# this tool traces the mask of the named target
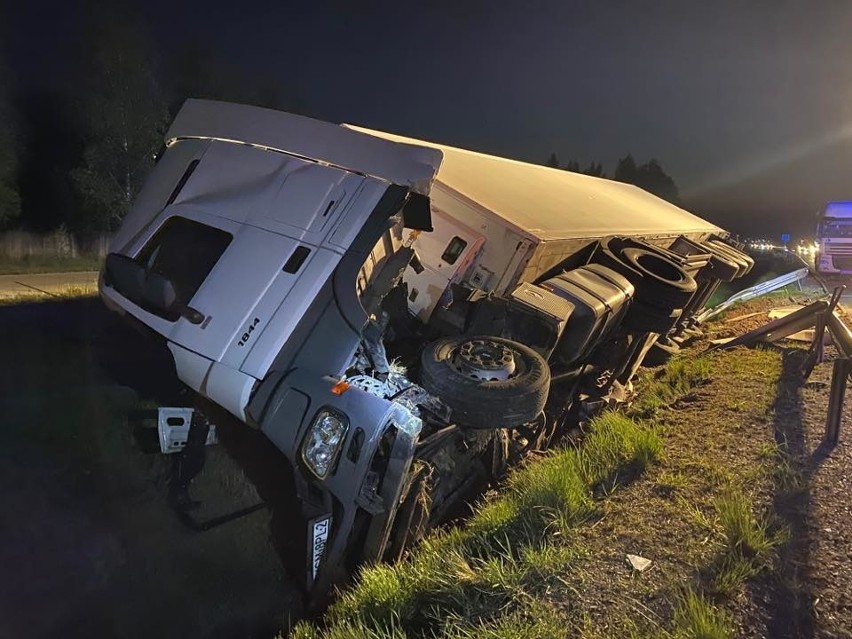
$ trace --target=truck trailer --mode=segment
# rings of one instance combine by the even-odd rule
[[[261,430],[281,452],[292,471],[305,535],[304,584],[310,603],[321,607],[329,592],[365,563],[399,559],[429,530],[447,520],[477,487],[502,479],[508,467],[531,450],[545,448],[595,412],[630,398],[633,377],[641,363],[668,358],[696,327],[694,317],[720,283],[743,276],[753,264],[723,229],[634,186],[347,125],[337,125],[268,109],[206,100],[187,100],[170,127],[159,160],[113,240],[100,277],[99,290],[104,303],[168,347],[179,379],[196,396],[224,408],[247,427]]]

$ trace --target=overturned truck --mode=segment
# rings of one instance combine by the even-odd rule
[[[193,391],[263,432],[291,464],[305,529],[305,587],[315,603],[363,563],[399,558],[429,529],[453,516],[475,488],[502,476],[508,465],[534,448],[543,448],[600,407],[629,398],[632,378],[643,361],[665,359],[695,326],[694,316],[720,283],[744,275],[753,265],[721,229],[634,186],[344,125],[340,126],[261,108],[190,99],[176,117],[154,170],[115,237],[100,278],[100,295],[108,307],[143,325],[169,347],[179,379]]]

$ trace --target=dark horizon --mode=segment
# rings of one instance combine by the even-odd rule
[[[814,214],[827,200],[852,198],[848,170],[852,162],[852,40],[848,36],[852,2],[730,2],[688,6],[673,0],[650,3],[622,2],[591,6],[578,3],[500,3],[500,11],[481,1],[460,7],[444,1],[414,10],[368,0],[357,7],[336,0],[309,6],[264,2],[230,12],[198,2],[128,1],[144,22],[166,71],[180,64],[189,45],[244,75],[268,78],[307,115],[338,122],[343,121],[541,164],[554,151],[562,161],[600,162],[611,177],[617,159],[631,153],[639,162],[657,158],[678,186],[684,206],[739,233],[773,236],[783,232],[810,234]],[[57,4],[52,7],[10,6],[6,55],[11,69],[27,91],[60,86],[76,54],[83,22],[78,7]]]

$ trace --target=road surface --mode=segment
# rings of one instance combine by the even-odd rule
[[[80,289],[96,293],[98,271],[85,271],[82,272],[0,275],[0,299],[22,296],[45,297],[51,295],[59,295],[69,292],[69,289]]]

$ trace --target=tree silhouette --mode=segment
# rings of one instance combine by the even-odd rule
[[[16,222],[20,216],[21,210],[21,200],[18,188],[18,163],[16,137],[16,129],[9,78],[2,60],[0,60],[0,228],[5,228]]]
[[[555,153],[551,153],[545,165],[552,168],[561,168],[559,161]]]
[[[167,121],[167,111],[155,73],[154,54],[138,19],[123,9],[104,10],[99,12],[90,27],[91,34],[88,58],[89,77],[83,88],[81,111],[85,144],[82,164],[72,172],[72,178],[85,206],[85,212],[72,220],[73,229],[84,232],[114,229],[126,213],[153,163],[153,155],[160,146]]]
[[[605,177],[603,169],[603,165],[599,163],[591,162],[582,172],[587,175],[598,177]]]
[[[634,184],[636,183],[638,172],[636,163],[632,155],[628,154],[627,156],[618,160],[615,170],[614,179],[617,181]]]
[[[653,158],[643,165],[637,165],[632,155],[628,155],[618,161],[615,172],[614,179],[618,181],[633,184],[673,203],[679,203],[679,193],[674,181],[663,169],[658,160]]]

